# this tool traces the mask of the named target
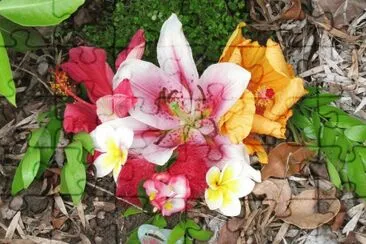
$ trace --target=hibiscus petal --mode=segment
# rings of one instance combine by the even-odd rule
[[[192,91],[192,87],[194,83],[198,80],[198,74],[190,46],[185,37],[183,32],[181,23],[175,14],[172,14],[169,19],[165,21],[161,29],[160,35],[157,47],[157,56],[160,67],[174,80],[179,81],[188,89]]]
[[[238,65],[231,63],[218,63],[210,66],[205,70],[200,79],[198,85],[198,89],[195,89],[194,94],[194,101],[202,101],[203,108],[199,106],[197,107],[198,111],[202,111],[204,109],[211,111],[209,116],[213,118],[217,121],[233,106],[243,93],[249,82],[251,75],[248,71]]]
[[[227,216],[236,216],[240,214],[241,210],[241,204],[239,199],[234,196],[234,195],[227,192],[224,195],[222,205],[220,208],[221,213]]]
[[[87,89],[88,95],[91,101],[94,102],[99,98],[105,95],[112,94],[112,85],[111,80],[113,76],[113,72],[109,66],[106,62],[106,54],[104,50],[96,48],[83,46],[79,47],[70,49],[69,54],[69,61],[62,64],[61,66],[64,71],[67,72],[70,77],[77,82],[84,83]]]
[[[117,71],[121,63],[127,59],[132,58],[141,59],[143,55],[145,46],[145,40],[144,31],[140,28],[134,35],[131,40],[127,48],[118,54],[118,56],[115,62],[115,66]]]
[[[82,103],[77,102],[73,104],[67,104],[64,113],[63,124],[64,130],[68,133],[76,133],[84,131],[84,132],[88,132],[88,133],[95,129],[97,125],[97,116],[95,110],[94,110],[89,107],[82,104]]]
[[[168,102],[177,102],[180,108],[184,111],[190,111],[190,100],[188,91],[185,89],[179,81],[173,80],[166,75],[160,68],[151,63],[135,59],[131,59],[124,62],[120,67],[113,81],[115,86],[119,80],[127,79],[130,81],[133,93],[137,99],[137,103],[130,111],[131,116],[140,121],[152,127],[162,130],[167,130],[177,128],[180,124],[180,119],[171,113]],[[176,99],[171,99],[174,95]]]
[[[219,208],[222,206],[223,200],[223,192],[220,190],[213,190],[209,188],[205,191],[205,202],[206,202],[208,207],[210,210],[214,210]]]
[[[94,165],[96,169],[96,177],[103,177],[107,175],[113,171],[115,165],[112,163],[106,161],[107,154],[105,153],[104,153],[99,156],[98,156],[94,162]]]

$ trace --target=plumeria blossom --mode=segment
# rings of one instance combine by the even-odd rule
[[[287,121],[292,115],[291,107],[303,96],[308,92],[304,88],[302,78],[295,77],[292,66],[286,63],[285,58],[279,44],[269,39],[266,46],[261,46],[257,41],[253,42],[249,39],[245,39],[242,34],[242,29],[246,24],[240,23],[230,38],[220,58],[220,62],[230,62],[238,64],[251,72],[251,79],[249,83],[248,88],[241,96],[237,103],[220,119],[220,132],[229,136],[234,143],[241,143],[250,133],[254,133],[268,135],[280,138],[285,138],[286,126]],[[259,149],[261,154],[260,159],[262,163],[267,163],[268,159],[262,146],[260,141],[252,135],[247,141],[244,141],[250,152],[257,152]]]
[[[96,127],[97,128],[90,133],[95,147],[95,150],[100,154],[94,161],[94,165],[96,169],[96,177],[103,177],[112,172],[116,183],[120,172],[124,164],[126,163],[128,155],[128,151],[131,146],[133,142],[133,136],[134,134],[132,128],[134,120],[129,117],[125,117],[127,118],[117,119],[112,121],[106,122]]]
[[[256,182],[261,182],[261,176],[260,172],[252,168],[249,163],[249,158],[245,151],[243,144],[238,144],[238,145],[230,147],[231,152],[230,154],[230,158],[225,161],[218,167],[214,166],[209,169],[206,175],[206,182],[208,186],[205,192],[205,200],[208,206],[212,210],[218,210],[223,214],[229,216],[236,216],[240,214],[241,206],[239,198],[246,196],[253,190]]]
[[[221,116],[225,114],[235,103],[244,91],[250,79],[250,73],[238,65],[231,63],[222,63],[210,65],[199,78],[190,47],[182,31],[182,24],[174,13],[162,26],[157,48],[157,55],[160,68],[151,63],[135,59],[125,61],[120,67],[113,80],[113,87],[118,87],[121,81],[126,79],[130,81],[133,94],[138,98],[136,105],[129,111],[131,116],[150,127],[158,133],[144,133],[144,141],[148,141],[142,151],[142,155],[150,162],[161,165],[166,163],[171,156],[174,149],[181,144],[187,143],[216,145],[218,135],[217,130],[217,124]]]
[[[112,88],[112,81],[114,74],[111,68],[106,61],[107,59],[105,51],[102,49],[83,46],[74,48],[69,51],[69,60],[61,65],[62,71],[58,71],[54,86],[59,91],[64,95],[71,96],[76,102],[66,106],[64,117],[64,128],[66,132],[76,133],[82,131],[89,132],[95,128],[100,121],[103,122],[127,116],[129,110],[134,104],[136,100],[132,93],[128,80],[121,81],[118,87]],[[131,40],[129,46],[118,55],[115,65],[117,69],[124,61],[132,58],[136,59],[140,59],[143,54],[145,45],[144,30],[138,30]],[[90,101],[90,103],[83,100],[75,95],[70,86],[67,75],[77,82],[85,85]]]
[[[143,186],[145,189],[151,203],[154,207],[154,210],[160,210],[163,216],[169,216],[174,213],[179,212],[185,209],[186,205],[186,201],[189,197],[191,193],[190,192],[189,182],[184,175],[171,176],[167,173],[159,173],[153,175],[152,178],[144,182]]]

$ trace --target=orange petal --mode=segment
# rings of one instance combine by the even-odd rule
[[[267,40],[266,57],[269,62],[269,63],[276,72],[281,74],[286,77],[290,77],[290,75],[288,71],[288,66],[280,46],[279,44],[275,42],[270,39]]]
[[[241,97],[234,105],[225,115],[220,118],[219,125],[220,133],[228,136],[233,143],[239,143],[246,137],[247,137],[251,129],[253,121],[253,117],[255,113],[255,102],[254,95],[250,91],[246,90]]]
[[[303,96],[308,92],[304,89],[303,82],[303,80],[299,78],[295,78],[291,80],[290,79],[287,86],[282,90],[276,93],[275,97],[275,101],[272,107],[264,112],[264,117],[265,117],[271,120],[278,120],[281,116],[285,115],[292,106]]]
[[[273,121],[267,118],[257,114],[255,114],[251,132],[260,134],[273,136],[277,138],[285,138],[286,127],[284,126],[280,123],[276,121]]]
[[[249,155],[257,154],[255,155],[257,155],[260,162],[260,163],[264,164],[268,164],[268,157],[266,152],[262,144],[261,140],[255,137],[252,134],[243,140],[243,142],[245,147]]]
[[[235,30],[232,34],[227,43],[219,60],[219,62],[230,62],[230,60],[234,51],[234,50],[240,43],[244,41],[244,38],[242,34],[242,28],[246,25],[244,22],[240,22],[237,26]]]

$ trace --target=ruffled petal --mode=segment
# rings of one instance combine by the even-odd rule
[[[183,199],[171,198],[173,199],[168,199],[163,205],[161,210],[163,216],[169,216],[174,213],[179,212],[185,209],[185,200]]]
[[[114,79],[114,85],[117,81],[127,79],[130,81],[134,96],[137,97],[137,102],[134,108],[130,110],[131,116],[140,121],[148,125],[161,130],[167,130],[177,128],[180,124],[180,120],[177,116],[173,114],[169,107],[171,102],[176,102],[182,111],[189,111],[190,107],[190,100],[188,91],[185,89],[179,81],[173,80],[166,75],[161,69],[151,63],[135,59],[131,59],[124,62],[120,67]]]
[[[177,198],[181,198],[186,199],[190,196],[190,190],[189,183],[186,177],[182,175],[178,175],[171,178],[168,185],[172,187],[172,189],[176,195],[173,197]]]
[[[127,48],[118,54],[117,58],[115,62],[115,67],[117,71],[121,63],[127,59],[132,58],[141,59],[144,53],[145,44],[145,40],[144,31],[140,28],[134,35],[131,40]]]
[[[68,133],[88,132],[88,133],[95,129],[97,125],[97,120],[98,122],[96,111],[87,106],[86,106],[81,103],[77,102],[72,104],[67,104],[64,112],[63,125],[64,130]]]
[[[255,100],[253,95],[250,91],[246,90],[239,100],[235,103],[233,107],[229,108],[231,109],[221,117],[218,125],[220,129],[220,133],[226,135],[230,138],[231,142],[238,144],[243,141],[242,140],[248,136],[251,130],[253,122],[255,111]]]
[[[255,116],[254,114],[254,120],[251,132],[260,134],[273,136],[277,138],[285,138],[286,126],[284,126],[280,123],[269,119],[260,115],[256,114]]]
[[[83,47],[72,48],[69,52],[69,61],[62,64],[61,66],[64,71],[74,80],[80,83],[84,83],[87,89],[88,95],[90,100],[95,103],[97,99],[105,95],[112,94],[112,85],[111,80],[113,76],[113,72],[109,66],[106,61],[106,54],[104,50],[92,47],[81,46]]]
[[[190,46],[185,37],[183,32],[181,23],[175,14],[172,14],[169,19],[165,21],[161,29],[160,35],[157,47],[157,56],[160,67],[167,73],[170,79],[180,81],[185,87],[191,91],[194,83],[198,81],[198,74]]]
[[[268,156],[262,144],[262,141],[254,136],[255,135],[250,134],[249,136],[245,138],[243,142],[247,151],[249,155],[254,155],[255,153],[258,157],[258,160],[263,164],[268,164]]]
[[[210,111],[209,116],[215,119],[215,121],[219,121],[220,117],[226,113],[236,102],[240,98],[248,84],[251,74],[243,68],[235,64],[229,63],[218,63],[210,66],[204,71],[194,92],[194,101],[200,101],[196,107],[196,111],[203,111],[208,109]]]

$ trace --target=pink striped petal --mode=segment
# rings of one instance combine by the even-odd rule
[[[127,48],[118,54],[118,56],[115,62],[115,66],[117,71],[121,63],[127,59],[132,58],[141,59],[143,55],[145,46],[145,40],[144,31],[140,28],[134,35],[131,40]]]
[[[210,117],[214,118],[216,121],[231,108],[240,97],[246,88],[250,79],[251,74],[243,68],[238,65],[231,63],[218,63],[210,66],[205,70],[200,79],[194,93],[194,100],[198,101],[196,105],[196,111],[202,111],[206,110],[210,111]]]
[[[181,23],[175,14],[172,14],[168,20],[166,20],[161,29],[160,36],[157,47],[157,56],[160,67],[168,74],[171,79],[179,81],[188,89],[192,91],[193,85],[197,82],[198,78],[198,74],[190,46],[185,37],[183,32]]]
[[[122,118],[128,115],[128,111],[133,107],[134,99],[121,94],[116,94],[114,95],[109,95],[99,98],[96,103],[97,107],[97,113],[99,118],[103,123],[117,118]]]
[[[119,85],[120,80],[128,79],[131,84],[133,94],[137,98],[137,102],[133,109],[130,112],[131,116],[140,121],[152,127],[162,130],[167,130],[177,128],[180,124],[180,120],[177,116],[173,114],[169,107],[172,102],[176,103],[180,108],[186,112],[190,112],[190,99],[188,91],[183,87],[181,83],[168,77],[160,68],[151,63],[135,59],[131,59],[124,62],[119,69],[113,80],[114,86]]]

